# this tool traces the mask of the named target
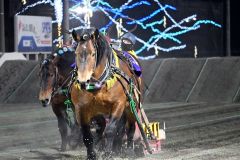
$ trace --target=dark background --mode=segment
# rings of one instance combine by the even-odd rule
[[[198,50],[198,57],[203,57],[226,56],[226,1],[224,0],[160,0],[161,4],[168,4],[173,6],[177,8],[177,11],[172,11],[168,10],[169,14],[177,21],[187,17],[194,14],[197,14],[197,19],[206,19],[211,20],[222,25],[222,28],[215,27],[212,25],[201,25],[200,29],[182,35],[178,37],[183,43],[187,45],[185,49],[168,52],[161,52],[160,50],[159,58],[168,57],[193,57],[194,53],[194,46],[197,46]],[[5,12],[5,27],[6,47],[6,51],[10,52],[14,51],[14,16],[17,12],[21,10],[22,6],[21,2],[17,0],[9,0],[4,2]],[[231,56],[240,56],[240,45],[238,45],[239,30],[240,26],[237,20],[239,14],[237,13],[238,5],[237,1],[231,1]],[[27,15],[31,15],[50,16],[55,20],[54,12],[54,8],[47,4],[45,5],[37,6],[28,10],[23,14]],[[126,12],[130,17],[134,17],[137,19],[152,12],[152,11],[158,7],[153,5],[149,8],[140,8]],[[99,12],[93,16],[91,20],[93,25],[94,26],[99,28],[109,21],[105,15]],[[139,26],[133,33],[143,39],[147,40],[151,34],[148,30],[142,30]],[[172,41],[166,40],[162,40],[157,44],[167,48],[176,45]],[[107,0],[113,7],[117,7],[126,2],[125,1]],[[112,29],[108,32],[112,38],[116,37],[116,29]],[[145,51],[140,55],[144,56],[154,54],[153,50]],[[53,39],[57,38],[56,37],[56,25],[53,25]],[[78,24],[70,21],[70,28],[77,26]],[[160,13],[159,17],[154,17],[156,18],[152,20],[157,20],[162,19],[162,15]],[[135,47],[139,49],[140,45],[138,42]],[[27,3],[33,3],[38,0],[32,0]],[[125,26],[130,29],[134,26]],[[166,21],[171,25],[169,20]],[[98,20],[101,18],[101,21]]]

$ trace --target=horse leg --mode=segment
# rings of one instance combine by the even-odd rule
[[[106,127],[104,133],[104,137],[106,142],[105,147],[104,153],[102,158],[105,160],[106,158],[107,160],[112,158],[112,154],[113,142],[114,138],[116,135],[117,124],[119,120],[118,118],[112,117],[111,117],[109,121],[109,123]]]
[[[126,116],[127,115],[123,114],[117,126],[117,132],[113,142],[113,151],[116,155],[120,155],[122,152],[123,137],[125,133],[126,124],[127,118],[126,120]]]
[[[62,107],[60,106],[54,105],[53,103],[52,107],[53,111],[55,114],[57,118],[58,122],[58,127],[61,137],[61,146],[60,150],[63,151],[65,151],[67,146],[67,129],[68,131],[67,126],[64,116],[66,115],[64,115],[64,111]]]
[[[127,157],[133,158],[135,156],[134,151],[134,142],[133,140],[135,132],[136,126],[135,127],[135,122],[132,118],[128,118],[128,122],[127,135],[127,146],[126,153]]]
[[[106,120],[104,116],[102,115],[99,115],[95,116],[92,120],[92,124],[94,124],[91,129],[94,127],[95,128],[95,132],[92,133],[94,138],[94,143],[96,146],[98,151],[102,152],[105,145],[103,135],[104,129],[105,131],[106,124]]]
[[[87,114],[85,114],[89,112],[80,112],[77,115],[77,119],[79,124],[80,122],[83,138],[83,142],[87,149],[87,160],[95,160],[97,159],[96,152],[94,150],[94,145],[93,136],[91,132],[91,128],[90,124],[91,120],[91,117]],[[81,117],[78,116],[81,114]]]
[[[117,127],[119,124],[119,122],[123,113],[125,107],[124,103],[118,103],[114,108],[112,111],[112,114],[110,116],[109,122],[105,129],[104,133],[105,135],[106,143],[105,148],[105,152],[103,156],[103,159],[111,159],[112,157],[113,142],[115,137],[116,137],[117,131]]]
[[[93,120],[93,122],[94,120],[96,124],[95,129],[96,127],[96,133],[95,140],[94,140],[96,145],[97,144],[101,141],[101,140],[103,136],[103,133],[105,129],[106,125],[106,120],[104,116],[102,115],[97,115],[99,116],[95,116]]]
[[[82,146],[82,136],[80,128],[78,124],[77,123],[76,121],[75,124],[71,127],[70,134],[68,142],[70,149],[77,149],[75,148],[79,145],[80,146]]]
[[[67,125],[64,118],[62,117],[60,118],[58,118],[58,126],[61,137],[62,142],[61,145],[61,151],[66,151],[67,143],[68,142],[67,135]]]
[[[96,154],[94,150],[94,144],[93,137],[90,130],[90,125],[87,123],[81,123],[81,127],[83,136],[83,141],[87,149],[87,160],[94,160],[98,159],[96,158]]]

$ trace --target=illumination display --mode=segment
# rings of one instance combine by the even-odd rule
[[[144,38],[139,35],[135,34],[137,42],[142,45],[136,50],[136,54],[147,53],[150,49],[154,50],[155,54],[143,57],[139,56],[140,59],[151,59],[156,57],[159,53],[159,51],[166,53],[170,53],[171,51],[184,49],[188,44],[181,39],[181,35],[187,34],[194,31],[201,29],[201,26],[206,25],[211,25],[217,28],[221,28],[221,25],[211,20],[205,19],[198,19],[196,14],[190,15],[179,20],[175,20],[169,13],[178,12],[177,8],[171,5],[167,4],[163,4],[158,0],[143,0],[137,1],[129,0],[125,3],[118,7],[114,7],[109,3],[105,0],[72,0],[70,1],[73,5],[69,8],[70,18],[71,22],[76,21],[75,23],[79,23],[78,27],[74,28],[75,30],[87,28],[91,27],[91,24],[93,20],[92,16],[101,12],[107,17],[108,21],[105,25],[100,28],[100,31],[104,32],[108,31],[109,28],[113,26],[117,27],[118,32],[121,34],[130,31],[126,28],[132,28],[135,26],[150,33],[148,38]],[[59,25],[62,23],[63,15],[63,11],[62,0],[42,0],[30,5],[26,6],[18,14],[23,13],[30,8],[47,3],[54,7],[56,20],[53,21],[53,23],[57,23],[59,31],[58,38],[54,40],[54,44],[60,41],[62,37]],[[150,6],[156,6],[156,9],[147,15],[143,16],[140,18],[134,17],[130,17],[127,13],[131,10],[145,7],[146,11]],[[165,40],[170,41],[172,45],[168,47],[163,47],[160,43],[160,39],[161,41]],[[134,30],[132,33],[134,34]]]

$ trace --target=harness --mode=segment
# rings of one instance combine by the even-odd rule
[[[52,96],[55,96],[57,94],[62,94],[66,91],[63,91],[69,88],[68,86],[69,84],[67,83],[71,77],[74,71],[74,70],[71,71],[67,77],[60,86],[59,82],[60,80],[58,73],[58,69],[56,67],[55,74],[55,80],[53,85],[53,89]]]
[[[127,82],[129,84],[130,84],[130,80],[131,78],[120,69],[119,64],[119,59],[120,59],[126,63],[133,74],[134,75],[135,75],[133,71],[132,61],[133,57],[128,57],[126,53],[121,52],[121,54],[112,49],[110,54],[108,54],[107,61],[105,65],[104,69],[100,77],[97,79],[92,76],[91,77],[88,81],[84,82],[79,82],[75,77],[75,80],[74,85],[80,90],[95,91],[101,89],[104,84],[108,85],[107,86],[107,89],[110,89],[114,84],[120,77],[124,78]],[[96,69],[97,65],[99,49],[98,44],[97,42],[93,42],[93,44],[95,52],[95,63],[94,70]],[[88,33],[84,33],[80,38],[81,41],[86,41],[90,39],[94,39],[92,35]],[[77,71],[77,67],[75,65],[75,71]],[[77,75],[77,73],[74,74]]]
[[[124,78],[127,82],[128,83],[130,84],[130,80],[131,78],[124,72],[119,68],[119,56],[116,51],[112,50],[112,53],[110,53],[109,57],[102,73],[99,79],[92,78],[87,82],[82,83],[77,80],[74,83],[75,86],[80,90],[95,91],[101,89],[104,84],[108,85],[107,86],[107,89],[110,89],[120,77]],[[76,73],[75,75],[77,75]]]
[[[69,92],[71,81],[75,76],[74,74],[74,70],[71,71],[68,75],[63,81],[60,85],[60,82],[59,84],[61,76],[60,78],[58,70],[56,67],[54,74],[54,78],[53,89],[51,94],[51,98],[57,95],[62,95],[66,96],[67,99],[64,102],[65,107],[66,105],[66,109],[65,111],[67,116],[66,117],[66,121],[70,128],[74,127],[75,123],[75,118],[73,109],[73,105],[70,99],[70,90]],[[43,65],[47,63],[49,63],[50,60],[49,59],[45,59],[42,63]],[[70,83],[68,83],[69,79],[71,79],[70,82]]]
[[[146,147],[150,154],[152,152],[143,129],[141,120],[140,119],[138,115],[137,109],[137,105],[134,98],[136,98],[134,93],[134,89],[138,89],[141,87],[140,86],[137,80],[136,74],[134,74],[134,70],[131,68],[133,68],[129,62],[129,59],[124,54],[120,54],[115,51],[112,48],[111,53],[110,53],[103,71],[100,77],[101,78],[96,79],[92,76],[87,82],[79,82],[76,77],[74,82],[73,80],[73,85],[79,89],[80,90],[85,90],[90,92],[95,91],[101,89],[104,84],[106,84],[108,89],[112,87],[117,80],[121,85],[128,99],[130,106],[131,111],[133,114],[139,127],[140,131],[142,134]],[[119,66],[119,59],[120,59],[127,64],[133,76],[134,77],[129,77],[126,73],[121,70]],[[94,43],[94,47],[96,52],[95,55],[99,54],[98,53],[98,48],[96,43]],[[122,80],[126,81],[129,85],[129,90],[127,89]],[[95,62],[97,62],[97,56],[95,56]],[[138,90],[139,99],[141,93]],[[138,106],[140,106],[140,99],[138,102]],[[136,83],[137,81],[137,84],[134,83],[134,79]]]

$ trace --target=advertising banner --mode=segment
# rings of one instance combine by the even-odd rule
[[[19,16],[15,16],[15,27],[15,51],[20,52],[51,52],[52,48],[52,19],[51,17],[31,16],[20,15],[22,16],[17,15]]]

